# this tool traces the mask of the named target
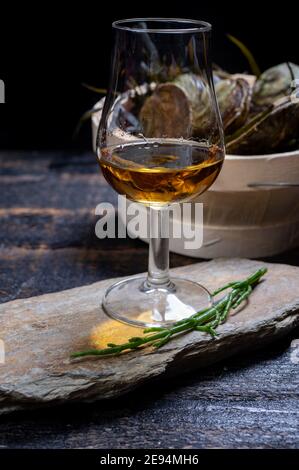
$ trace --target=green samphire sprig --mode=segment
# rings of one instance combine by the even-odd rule
[[[92,349],[76,352],[71,355],[72,359],[85,356],[99,356],[116,355],[125,351],[135,350],[143,346],[151,346],[158,348],[166,344],[174,336],[194,330],[208,333],[213,337],[217,335],[216,329],[220,324],[225,322],[231,309],[235,309],[250,296],[253,289],[267,271],[267,268],[261,268],[252,275],[243,281],[231,282],[217,290],[211,295],[214,297],[227,289],[231,290],[220,300],[216,301],[214,305],[198,312],[187,318],[179,321],[168,327],[156,327],[146,328],[143,332],[144,336],[133,337],[129,338],[127,342],[122,344],[117,344],[109,343],[105,349]]]

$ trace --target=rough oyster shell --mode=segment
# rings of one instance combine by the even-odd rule
[[[241,155],[262,154],[272,153],[273,151],[281,148],[293,139],[299,135],[299,101],[293,101],[290,95],[279,100],[269,109],[263,111],[247,122],[243,127],[239,129],[232,135],[227,138],[226,149],[228,153]]]
[[[259,78],[255,84],[253,92],[253,104],[256,106],[260,106],[271,105],[276,100],[289,94],[291,83],[294,77],[295,79],[299,79],[299,66],[292,63],[283,63],[266,70]]]

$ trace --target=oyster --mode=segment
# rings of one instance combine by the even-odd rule
[[[276,100],[289,94],[291,84],[294,79],[299,79],[299,66],[292,63],[283,63],[266,70],[259,78],[255,84],[253,92],[253,105],[258,106],[264,106],[271,105]]]
[[[299,79],[299,65],[284,63],[265,71],[258,80],[254,75],[239,74],[231,75],[219,69],[214,71],[214,84],[226,138],[228,153],[244,155],[264,154],[298,148],[299,138],[299,105],[298,92],[292,90],[294,77]],[[159,136],[208,139],[214,141],[213,132],[215,115],[210,113],[210,103],[211,97],[207,91],[204,80],[195,74],[184,73],[179,75],[174,80],[154,86],[151,96],[147,95],[141,108],[139,115],[140,124],[145,137],[155,137]]]
[[[285,150],[288,143],[299,136],[299,101],[293,100],[290,95],[276,101],[270,108],[261,112],[247,122],[243,127],[239,129],[232,135],[227,138],[226,149],[228,153],[241,155],[264,154],[271,153],[274,151]]]
[[[215,86],[216,94],[225,132],[229,134],[244,124],[247,119],[249,113],[252,91],[252,87],[248,80],[240,76],[236,77],[232,76],[228,79],[220,80]]]
[[[139,116],[141,124],[145,137],[176,137],[191,138],[195,133],[195,121],[197,113],[197,108],[200,102],[199,98],[203,89],[203,83],[195,74],[180,74],[175,80],[157,85],[153,93],[150,97],[146,98],[140,112]]]
[[[204,83],[199,77],[193,74],[181,74],[173,81],[158,85],[151,96],[146,99],[139,116],[145,137],[168,135],[168,137],[197,137],[206,138],[213,129],[215,117],[210,115],[210,96],[206,90]],[[215,88],[225,130],[228,134],[245,123],[249,113],[253,83],[239,75],[216,81]]]
[[[148,138],[155,137],[182,138],[189,138],[192,134],[191,111],[191,107],[187,97],[180,87],[171,82],[166,82],[157,86],[151,96],[146,99],[139,113],[139,117],[143,135]]]

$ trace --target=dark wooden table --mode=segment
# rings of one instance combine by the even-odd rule
[[[299,376],[299,364],[291,360],[291,341],[299,336],[299,331],[295,331],[292,335],[264,350],[232,359],[211,368],[141,388],[132,394],[114,401],[20,414],[3,418],[0,422],[0,448],[175,448],[299,448],[298,418]],[[98,171],[94,156],[90,153],[81,154],[18,152],[1,152],[0,157],[1,204],[0,209],[0,297],[2,302],[83,285],[109,277],[132,274],[147,270],[147,246],[138,240],[98,240],[94,233],[96,218],[94,211],[96,204],[103,201],[116,202],[116,196]],[[299,265],[299,249],[274,258],[269,261]],[[172,255],[170,264],[177,266],[198,261],[187,257]]]

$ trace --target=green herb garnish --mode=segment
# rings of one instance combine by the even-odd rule
[[[261,268],[252,275],[243,281],[231,282],[216,291],[211,295],[214,297],[225,290],[231,289],[229,293],[223,298],[210,307],[200,311],[185,319],[178,321],[168,328],[164,327],[153,327],[143,330],[144,336],[130,338],[126,343],[120,344],[109,343],[105,349],[92,349],[73,353],[70,357],[75,358],[86,356],[99,356],[116,355],[124,351],[134,350],[143,346],[151,346],[158,348],[166,344],[174,336],[194,330],[208,333],[213,337],[217,335],[216,328],[227,320],[230,310],[235,309],[250,296],[253,289],[267,271],[267,268]]]

